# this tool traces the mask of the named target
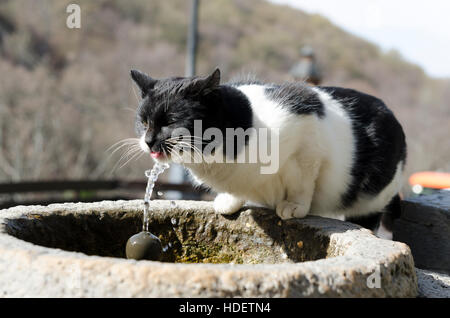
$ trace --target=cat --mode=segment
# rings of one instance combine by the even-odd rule
[[[398,200],[406,158],[406,145],[404,132],[393,114],[380,99],[352,89],[336,87],[310,86],[301,82],[277,84],[262,83],[255,80],[237,81],[221,84],[220,70],[216,69],[210,75],[203,77],[174,77],[162,79],[154,79],[141,71],[131,70],[131,77],[140,89],[142,98],[136,113],[136,129],[142,150],[150,154],[155,161],[164,162],[175,161],[173,150],[178,149],[193,154],[204,149],[212,141],[200,136],[192,137],[190,146],[185,142],[177,145],[177,138],[171,137],[175,129],[182,128],[194,135],[194,121],[201,121],[203,131],[214,127],[225,133],[227,128],[239,129],[261,128],[276,132],[279,144],[277,172],[269,174],[261,174],[259,163],[220,163],[216,162],[184,163],[195,182],[208,187],[218,193],[214,201],[214,208],[217,213],[232,214],[240,210],[246,202],[272,208],[281,219],[302,218],[309,214],[330,217],[359,217],[383,211]],[[251,136],[240,146],[233,145],[234,157],[246,152]],[[217,151],[225,156],[229,140],[224,137]],[[193,142],[202,138],[200,147],[192,147]]]

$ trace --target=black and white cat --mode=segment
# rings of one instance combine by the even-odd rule
[[[220,84],[220,72],[217,68],[212,74],[206,77],[178,77],[156,80],[141,72],[132,69],[131,76],[141,90],[143,98],[137,110],[136,129],[142,150],[151,154],[155,161],[172,161],[176,140],[170,136],[176,128],[184,127],[194,135],[194,120],[202,120],[202,130],[215,127],[225,132],[226,128],[261,128],[277,131],[279,146],[278,168],[276,173],[262,175],[259,163],[186,163],[185,167],[189,169],[196,182],[207,186],[219,193],[214,202],[216,213],[231,214],[237,211],[248,201],[274,209],[281,219],[302,218],[309,214],[333,217],[342,216],[355,217],[381,211],[398,198],[406,156],[405,137],[402,128],[392,113],[380,99],[351,89],[332,87],[311,87],[302,83],[268,84],[251,81]],[[245,147],[236,148],[236,152],[245,153]],[[222,140],[222,148],[226,148],[226,141]],[[208,143],[202,138],[203,146]]]

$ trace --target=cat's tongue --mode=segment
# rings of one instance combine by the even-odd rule
[[[156,159],[162,156],[162,153],[160,152],[151,152],[150,154],[152,158]]]

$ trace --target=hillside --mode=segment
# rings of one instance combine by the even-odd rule
[[[77,1],[82,11],[82,29],[68,29],[65,25],[67,1],[54,1],[2,0],[0,7],[0,180],[6,180],[126,176],[141,177],[143,169],[148,167],[148,161],[143,159],[113,171],[118,156],[109,157],[105,150],[117,140],[133,136],[133,110],[138,103],[127,72],[133,67],[141,69],[156,77],[184,74],[186,31],[189,13],[188,2],[184,0],[160,1],[119,0]],[[378,96],[388,104],[405,127],[409,146],[408,171],[431,169],[450,170],[450,147],[448,141],[450,122],[450,81],[431,79],[418,66],[405,62],[397,52],[383,53],[377,46],[343,31],[322,17],[259,0],[217,0],[200,2],[198,73],[206,73],[219,65],[226,79],[241,73],[251,72],[270,82],[291,80],[288,71],[297,60],[300,48],[307,43],[315,49],[325,76],[323,84],[350,87]]]

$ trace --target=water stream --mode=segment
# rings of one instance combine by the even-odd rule
[[[143,226],[142,230],[148,233],[149,221],[149,213],[150,203],[152,192],[159,175],[169,168],[169,164],[165,163],[160,163],[156,162],[151,170],[145,171],[145,174],[148,179],[147,183],[146,192],[144,198],[144,207]]]

